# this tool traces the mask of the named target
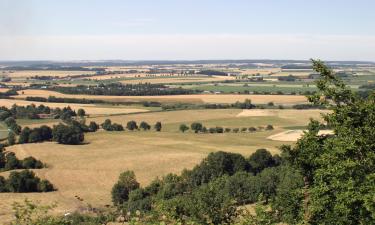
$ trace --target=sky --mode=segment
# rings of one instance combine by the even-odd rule
[[[375,61],[375,0],[369,0],[163,0],[13,0],[0,0],[0,60],[108,60],[112,59],[135,60],[186,60],[209,59],[302,59],[319,58],[325,60],[360,60]]]

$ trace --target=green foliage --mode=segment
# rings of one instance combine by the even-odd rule
[[[8,140],[8,145],[14,145],[16,142],[16,137],[14,133],[15,132],[10,131],[8,135],[7,142]]]
[[[189,130],[189,127],[185,124],[181,124],[179,128],[180,131],[184,133],[185,131]]]
[[[152,129],[151,128],[151,126],[146,122],[142,121],[140,124],[140,129],[141,127],[144,131]]]
[[[7,190],[11,192],[23,193],[26,192],[44,192],[53,191],[53,186],[50,182],[46,180],[42,181],[36,176],[35,176],[34,172],[27,170],[23,170],[25,171],[17,172],[15,171],[10,173],[9,177],[6,182]]]
[[[134,121],[129,121],[126,126],[127,129],[131,131],[138,129],[138,126],[136,122]]]
[[[135,175],[133,171],[126,171],[120,174],[118,182],[113,186],[112,191],[112,200],[115,205],[119,205],[124,203],[125,202],[129,199],[129,194],[131,191],[139,188],[139,184],[136,180],[136,179]]]
[[[192,123],[190,127],[191,127],[191,131],[192,130],[196,133],[200,132],[201,130],[202,132],[203,125],[201,123],[195,122],[193,123]]]
[[[55,125],[54,126],[52,132],[53,140],[58,142],[60,144],[69,144],[74,145],[82,143],[84,139],[84,135],[82,131],[79,127],[71,125],[66,125],[59,123],[61,124]]]
[[[249,157],[248,161],[250,165],[252,170],[254,173],[258,173],[262,171],[264,169],[275,165],[275,161],[274,161],[273,157],[270,152],[269,152],[265,149],[259,149]]]
[[[39,169],[44,167],[43,163],[39,160],[35,159],[35,158],[31,156],[29,157],[28,157],[22,160],[21,165],[22,163],[22,168],[27,169]]]
[[[324,120],[334,131],[333,135],[318,135],[321,125],[318,121],[312,121],[309,126],[308,132],[298,141],[295,147],[284,147],[283,151],[291,164],[299,169],[304,177],[304,207],[300,208],[303,214],[304,223],[315,224],[372,224],[375,219],[374,197],[375,193],[374,177],[375,171],[375,144],[374,140],[375,126],[375,99],[373,94],[366,99],[361,98],[346,87],[342,80],[335,76],[332,70],[319,61],[313,61],[313,68],[322,75],[317,82],[318,91],[315,95],[309,96],[309,100],[315,104],[327,106],[333,112],[323,116]]]

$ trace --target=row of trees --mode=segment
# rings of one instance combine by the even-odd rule
[[[270,131],[268,130],[272,130],[275,128],[271,125],[267,125],[266,127],[258,126],[257,128],[255,127],[250,127],[248,128],[244,127],[240,129],[241,128],[230,128],[216,127],[206,128],[203,124],[198,122],[195,122],[190,125],[190,127],[185,124],[181,124],[179,128],[180,131],[184,133],[190,129],[196,133],[227,133],[234,132],[232,133],[245,132],[254,132],[264,130]]]
[[[79,85],[75,87],[70,87],[56,86],[50,89],[58,92],[70,94],[76,94],[99,95],[124,96],[134,96],[157,95],[171,95],[192,94],[198,91],[186,89],[178,88],[170,88],[162,84],[152,84],[148,83],[132,84],[127,84],[115,83],[105,84],[101,83],[101,84],[93,86]]]
[[[128,123],[127,121],[126,129],[130,131],[132,131],[142,129],[145,131],[151,129],[151,124],[150,126],[147,122],[143,121],[138,125],[136,121],[129,121]],[[112,122],[110,119],[106,119],[101,125],[102,128],[107,131],[123,131],[124,129],[124,128],[121,124],[113,123]],[[162,126],[161,122],[156,122],[154,126],[154,129],[159,132],[162,128]]]

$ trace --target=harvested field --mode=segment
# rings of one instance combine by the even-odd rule
[[[95,99],[116,102],[139,101],[148,101],[171,102],[179,102],[202,103],[234,103],[237,101],[243,102],[246,99],[251,99],[253,103],[258,104],[265,104],[269,102],[273,102],[276,104],[286,104],[284,105],[306,103],[307,101],[306,96],[286,95],[246,95],[224,94],[209,94],[187,95],[179,95],[157,96],[106,96],[84,95],[78,95],[64,94],[52,91],[44,90],[33,90],[29,89],[27,90],[19,91],[19,95],[13,97],[18,98],[25,98],[28,96],[46,97],[51,95],[57,97]]]
[[[292,142],[296,141],[301,138],[305,131],[303,130],[289,130],[267,137],[267,139],[278,141],[283,141]],[[332,134],[333,132],[329,130],[321,130],[323,131],[319,131],[319,135]]]

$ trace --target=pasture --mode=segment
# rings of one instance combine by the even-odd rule
[[[58,202],[58,207],[55,212],[61,214],[78,210],[84,210],[88,203],[100,208],[111,203],[110,192],[121,171],[128,170],[134,170],[140,183],[145,185],[158,176],[162,176],[170,172],[179,173],[185,168],[191,168],[198,163],[210,152],[221,150],[240,153],[247,156],[260,148],[266,148],[274,154],[279,153],[278,146],[289,142],[275,141],[266,138],[272,135],[285,131],[289,126],[306,126],[310,117],[317,118],[324,111],[314,110],[254,110],[222,109],[218,110],[190,110],[134,114],[97,117],[87,119],[102,123],[107,117],[113,121],[125,125],[127,121],[134,120],[138,122],[145,121],[152,125],[157,121],[161,121],[163,127],[162,132],[148,131],[137,131],[111,132],[101,131],[86,134],[85,144],[73,146],[69,145],[61,145],[51,142],[32,144],[14,145],[6,149],[15,152],[20,159],[31,155],[48,164],[48,168],[35,170],[38,176],[49,179],[59,190],[48,193],[32,193],[24,194],[0,193],[0,222],[10,219],[11,203],[15,201],[21,201],[25,198],[36,200],[46,203]],[[198,134],[189,131],[185,133],[179,132],[178,128],[181,123],[189,124],[198,121],[209,127],[220,126],[233,128],[266,126],[271,123],[275,129],[270,131],[262,131],[251,133]],[[85,201],[79,201],[75,196],[79,196]],[[7,172],[0,174],[7,177]]]

